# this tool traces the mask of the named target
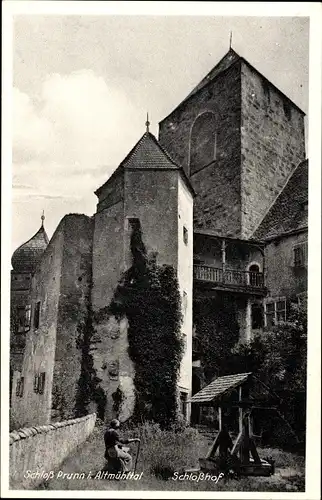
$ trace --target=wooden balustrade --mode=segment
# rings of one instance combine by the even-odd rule
[[[264,288],[264,278],[263,273],[250,271],[244,271],[227,269],[223,270],[223,269],[205,265],[196,264],[194,267],[194,278],[197,280],[214,283],[236,286],[258,288]]]

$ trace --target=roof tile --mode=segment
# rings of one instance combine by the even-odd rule
[[[19,272],[33,272],[40,261],[44,251],[47,247],[49,240],[43,225],[42,225],[35,235],[29,240],[16,249],[12,256],[11,262],[13,267],[14,271]]]
[[[191,398],[189,402],[195,403],[210,402],[227,392],[229,390],[230,390],[246,381],[251,374],[251,372],[246,373],[236,374],[219,377],[214,380]]]
[[[119,168],[165,168],[176,169],[180,168],[170,157],[168,153],[164,150],[155,137],[150,132],[146,132],[121,163]]]
[[[308,200],[308,159],[298,165],[293,174],[289,179],[278,197],[252,236],[256,239],[269,239],[291,231],[307,227],[308,223],[308,214],[305,206]]]

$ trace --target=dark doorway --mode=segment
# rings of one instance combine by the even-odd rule
[[[260,278],[259,274],[260,270],[258,265],[256,264],[254,264],[249,267],[249,282],[251,286],[258,286],[260,285],[259,278]]]

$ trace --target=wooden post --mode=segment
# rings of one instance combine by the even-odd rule
[[[225,271],[226,259],[226,242],[223,238],[221,248],[222,265],[223,272]]]
[[[218,406],[218,415],[219,429],[219,433],[222,429],[222,407],[220,406]]]
[[[225,282],[225,278],[226,260],[226,242],[223,238],[221,248],[222,271],[222,278],[224,284]]]
[[[250,414],[249,419],[249,435],[252,436],[253,434],[253,416],[254,415]]]
[[[239,433],[242,433],[243,429],[243,409],[240,405],[239,407]],[[243,401],[242,400],[242,386],[240,386],[239,389],[239,402]]]

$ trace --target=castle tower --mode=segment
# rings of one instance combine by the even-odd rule
[[[12,386],[11,415],[14,422],[21,427],[46,424],[52,420],[62,420],[74,417],[79,390],[82,368],[84,331],[88,316],[91,282],[93,222],[89,216],[78,214],[68,214],[61,220],[49,243],[43,226],[38,232],[23,248],[15,252],[13,259],[14,269],[27,269],[32,280],[28,293],[28,326],[25,322],[25,344],[22,354],[21,365],[14,375]]]
[[[216,235],[243,238],[250,238],[297,166],[305,157],[304,114],[295,104],[243,58],[231,49],[223,58],[192,91],[160,124],[159,141],[177,162],[184,167],[197,194],[194,204],[194,229],[212,230]]]
[[[11,285],[11,317],[10,340],[10,380],[11,384],[14,371],[20,372],[22,367],[23,358],[27,332],[30,330],[31,318],[31,284],[32,276],[48,244],[48,238],[44,226],[44,215],[42,215],[40,228],[30,239],[15,250],[12,256]]]
[[[159,265],[168,264],[176,270],[181,293],[184,319],[182,328],[186,341],[186,349],[182,363],[179,383],[182,401],[190,395],[191,381],[192,306],[193,222],[193,191],[184,170],[176,164],[149,131],[149,122],[147,122],[147,130],[107,182],[95,192],[98,198],[93,245],[93,279],[92,302],[94,312],[98,312],[110,303],[123,271],[131,266],[130,242],[131,232],[136,223],[140,225],[144,244],[149,255],[153,255]],[[134,368],[127,353],[126,323],[120,325],[111,322],[96,327],[100,342],[94,352],[94,365],[107,399],[105,418],[112,416],[111,403],[118,388],[122,390],[126,400],[120,418],[124,420],[130,416],[134,404],[133,393]]]

